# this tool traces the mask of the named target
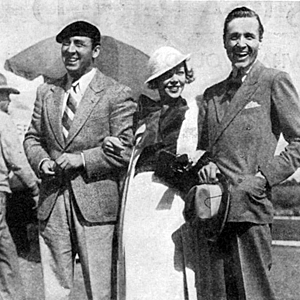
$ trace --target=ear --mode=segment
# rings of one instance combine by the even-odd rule
[[[260,41],[259,40],[259,45],[258,50],[260,50],[262,46],[262,42]]]
[[[228,49],[226,48],[227,46],[227,42],[225,38],[223,38],[223,45],[224,49]]]
[[[94,59],[98,57],[100,53],[100,45],[96,45],[93,50],[92,56]]]

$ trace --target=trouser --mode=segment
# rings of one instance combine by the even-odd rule
[[[22,284],[19,268],[17,251],[11,236],[8,226],[6,222],[6,202],[7,196],[5,192],[0,192],[0,300],[25,300],[25,293]]]
[[[45,296],[45,300],[61,300],[70,299],[73,284],[75,255],[78,254],[82,268],[84,281],[87,295],[89,300],[111,300],[111,276],[112,254],[112,242],[114,229],[114,225],[92,224],[83,219],[75,202],[73,194],[68,188],[58,198],[49,218],[45,221],[40,221],[39,226],[39,239],[44,280]]]
[[[198,249],[199,249],[197,282],[199,299],[212,300],[266,300],[276,300],[270,281],[269,276],[272,262],[271,251],[271,234],[269,224],[259,225],[248,223],[227,223],[220,239],[214,243],[205,241],[201,235],[201,229],[198,237]]]

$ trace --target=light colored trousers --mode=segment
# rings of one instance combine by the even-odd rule
[[[46,221],[40,221],[39,232],[39,239],[44,280],[45,300],[64,300],[69,299],[73,284],[75,255],[78,254],[82,268],[86,292],[89,300],[111,300],[111,284],[112,244],[114,229],[114,225],[91,224],[83,219],[74,200],[74,195],[66,189],[58,198],[50,216]]]

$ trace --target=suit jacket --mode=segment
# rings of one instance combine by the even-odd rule
[[[200,116],[204,121],[200,131],[201,135],[200,140],[201,147],[209,151],[219,168],[230,180],[232,200],[228,221],[239,222],[250,222],[262,224],[272,222],[273,210],[269,191],[265,187],[265,181],[254,175],[260,170],[266,178],[269,188],[281,182],[291,175],[300,165],[300,102],[296,91],[288,74],[271,68],[267,68],[258,60],[252,67],[244,82],[232,99],[222,119],[221,117],[224,106],[222,99],[226,91],[227,79],[207,89],[204,94],[203,108],[199,111],[205,114]],[[279,156],[274,155],[280,132],[289,144]]]
[[[62,132],[62,106],[66,77],[60,79],[52,84],[45,83],[38,88],[31,124],[25,136],[24,147],[29,161],[36,174],[39,174],[39,166],[41,161],[46,158],[54,160],[64,153],[83,153],[85,161],[85,167],[80,170],[72,171],[56,177],[42,179],[38,217],[44,221],[49,215],[57,198],[59,191],[70,183],[80,211],[85,219],[90,222],[116,222],[119,203],[119,189],[118,182],[120,172],[126,168],[130,155],[133,137],[132,128],[132,117],[136,106],[130,97],[130,89],[120,84],[111,78],[107,77],[97,70],[78,107],[66,141],[65,142]],[[118,136],[127,147],[122,156],[106,155],[102,148],[103,139],[107,136]]]

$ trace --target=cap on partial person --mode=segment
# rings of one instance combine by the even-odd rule
[[[8,86],[6,77],[1,73],[0,74],[0,92],[4,91],[9,93],[16,94],[20,94],[20,92],[16,89],[12,87]]]
[[[64,39],[66,39],[75,36],[83,36],[91,38],[94,42],[96,42],[100,43],[101,38],[101,34],[98,28],[95,26],[85,21],[77,21],[68,25],[56,36],[56,40],[58,43],[62,43]]]
[[[149,60],[148,65],[150,75],[149,78],[144,82],[147,83],[157,78],[166,72],[172,69],[177,66],[181,63],[190,58],[191,54],[183,54],[178,50],[172,47],[168,46],[163,46],[155,51],[151,56]]]

